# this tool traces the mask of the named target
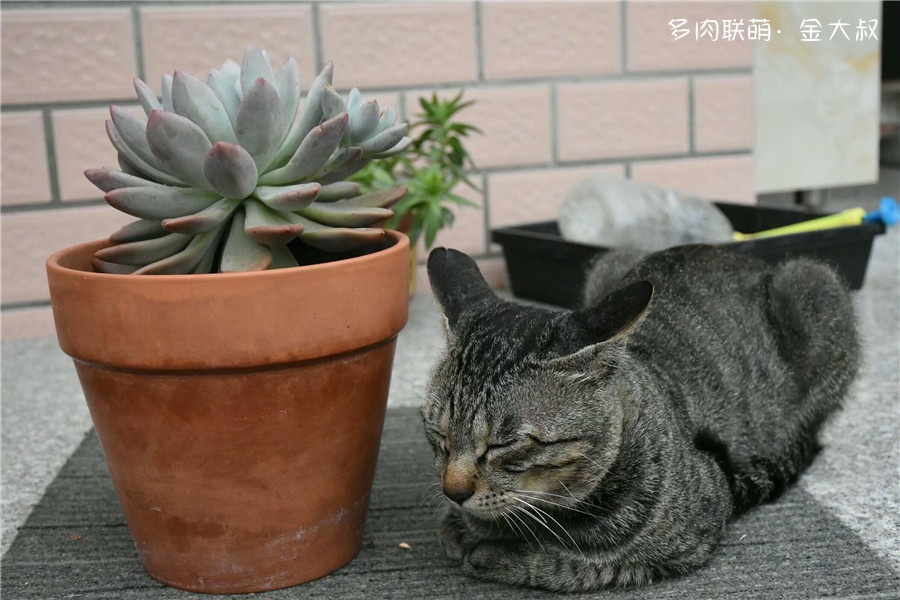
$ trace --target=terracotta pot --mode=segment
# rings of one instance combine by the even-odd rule
[[[346,564],[359,550],[386,406],[396,337],[406,322],[409,248],[406,237],[390,231],[391,246],[373,254],[326,264],[255,273],[160,276],[109,275],[92,272],[89,257],[107,242],[86,244],[56,253],[46,263],[59,344],[74,360],[106,460],[142,562],[152,577],[180,589],[218,593],[239,593],[276,589],[315,579]]]

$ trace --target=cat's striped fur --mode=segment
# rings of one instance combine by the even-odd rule
[[[493,295],[470,258],[453,250],[436,249],[429,258],[429,277],[446,321],[447,349],[434,371],[422,413],[444,491],[453,502],[443,522],[442,537],[447,554],[473,576],[507,583],[565,591],[591,590],[610,585],[643,584],[696,569],[710,558],[729,519],[757,504],[774,499],[799,476],[817,452],[816,432],[830,413],[839,407],[858,369],[859,347],[849,294],[833,270],[803,258],[772,267],[756,259],[707,246],[684,246],[649,255],[627,270],[613,253],[597,263],[590,272],[585,309],[568,311],[522,305]]]

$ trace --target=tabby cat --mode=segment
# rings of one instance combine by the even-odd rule
[[[423,408],[425,430],[435,453],[435,466],[450,506],[442,524],[441,536],[446,553],[470,575],[493,581],[563,591],[587,591],[610,585],[639,585],[693,571],[709,560],[730,518],[778,496],[808,466],[819,449],[815,436],[826,417],[839,407],[858,369],[860,350],[850,298],[845,285],[829,267],[807,259],[793,259],[776,266],[712,246],[682,246],[644,256],[610,253],[590,270],[584,308],[569,311],[524,305],[495,296],[471,258],[455,250],[435,249],[428,259],[428,274],[445,322],[447,346],[433,373]]]

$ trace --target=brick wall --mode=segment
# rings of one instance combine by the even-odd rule
[[[249,42],[268,49],[274,63],[295,55],[307,86],[324,61],[334,60],[338,88],[359,87],[368,95],[415,114],[418,97],[435,91],[450,94],[463,87],[476,104],[461,115],[485,130],[469,144],[479,171],[473,175],[484,194],[465,193],[483,208],[460,212],[454,227],[441,233],[438,242],[477,255],[490,279],[503,280],[499,249],[488,241],[491,227],[554,218],[567,191],[590,173],[611,172],[715,198],[741,202],[754,202],[752,155],[752,50],[749,44],[672,39],[667,23],[673,18],[722,20],[752,17],[750,3],[622,2],[455,2],[407,3],[359,2],[156,3],[140,2],[4,2],[2,13],[2,257],[2,322],[4,338],[52,333],[43,263],[49,254],[66,246],[103,237],[131,218],[108,207],[81,173],[87,168],[115,164],[115,155],[102,128],[110,101],[139,111],[130,82],[135,74],[158,89],[160,74],[179,68],[201,77],[228,56],[239,60]]]

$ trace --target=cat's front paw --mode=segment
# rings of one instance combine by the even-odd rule
[[[474,543],[467,534],[467,529],[461,515],[458,511],[450,509],[446,514],[442,522],[441,531],[441,541],[446,555],[452,560],[458,563],[463,561],[464,557]]]
[[[465,556],[463,563],[463,571],[474,577],[515,585],[529,585],[527,574],[527,560],[528,548],[523,542],[512,540],[492,540],[478,543]]]

